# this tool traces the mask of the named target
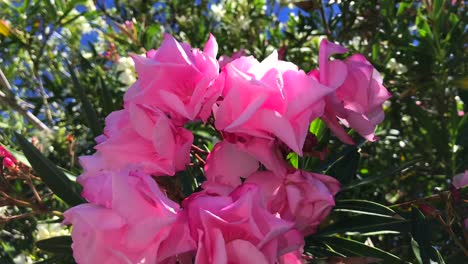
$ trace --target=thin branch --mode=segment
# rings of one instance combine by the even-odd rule
[[[7,106],[13,110],[19,113],[23,116],[32,124],[37,128],[50,134],[52,131],[51,129],[25,108],[18,103],[17,99],[11,89],[11,86],[0,68],[0,84],[5,90],[6,94],[0,90],[0,104]]]
[[[327,36],[331,40],[333,39],[325,14],[324,7],[324,5],[322,1],[320,8],[320,12],[322,20],[323,25],[325,29],[325,32]]]

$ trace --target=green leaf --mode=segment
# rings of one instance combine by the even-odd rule
[[[430,243],[430,229],[427,222],[425,217],[420,210],[413,206],[411,215],[412,219],[412,229],[411,233],[412,235],[412,239],[411,243],[413,251],[419,263],[426,264],[430,263],[430,253],[432,250]]]
[[[320,239],[331,247],[336,251],[344,254],[347,256],[359,256],[374,257],[383,260],[382,264],[383,263],[403,263],[403,261],[398,257],[388,252],[382,250],[378,248],[368,246],[363,243],[353,240],[344,238],[336,237],[323,237]]]
[[[325,134],[327,128],[325,124],[321,119],[317,118],[310,124],[309,131],[316,136],[316,137],[319,143],[322,139]]]
[[[435,255],[437,259],[437,263],[440,264],[445,264],[445,262],[442,256],[438,250],[434,247],[432,247],[433,256],[434,255]]]
[[[78,97],[82,105],[86,119],[87,119],[88,125],[92,132],[95,137],[99,136],[102,132],[102,127],[95,110],[92,105],[87,96],[87,93],[81,85],[71,64],[67,61],[65,61],[67,66]]]
[[[145,49],[149,50],[155,48],[158,39],[160,34],[160,25],[158,24],[154,24],[150,26],[149,26],[147,30],[145,32],[143,36],[144,42],[143,41]]]
[[[22,136],[16,133],[15,134],[18,142],[26,157],[34,170],[49,188],[60,198],[70,206],[74,206],[86,202],[80,195],[80,187],[74,182],[70,181],[64,173],[59,169],[38,150]]]
[[[47,239],[41,240],[36,242],[36,246],[40,249],[49,252],[57,254],[72,254],[72,247],[71,249],[72,240],[71,236],[56,236],[58,237],[54,237]]]
[[[115,108],[112,99],[112,95],[109,90],[107,86],[101,76],[98,76],[99,85],[101,93],[102,104],[103,106],[104,112],[106,115],[111,113],[111,112],[115,110]]]
[[[336,234],[343,234],[347,233],[352,234],[368,235],[380,233],[401,233],[410,231],[410,227],[408,224],[408,220],[403,219],[399,216],[390,217],[388,216],[366,215],[361,215],[357,216],[346,217],[324,228],[319,230],[314,236],[326,236]]]
[[[386,177],[393,176],[398,173],[399,173],[404,170],[407,169],[422,160],[422,158],[417,158],[417,159],[403,163],[403,164],[393,169],[387,171],[380,175],[377,175],[372,177],[368,177],[362,180],[356,181],[342,187],[341,190],[342,191],[348,190],[363,186],[374,182],[375,181],[386,178]]]
[[[288,154],[287,159],[291,164],[294,168],[298,169],[299,165],[299,158],[297,154],[298,153],[292,152]]]
[[[345,155],[340,158],[334,163],[326,170],[325,174],[332,176],[339,180],[343,184],[347,184],[353,179],[354,179],[359,165],[360,155],[357,148],[350,151]]]
[[[340,211],[361,214],[372,215],[392,217],[396,214],[395,211],[388,207],[381,204],[370,201],[364,200],[351,199],[347,200],[337,200],[333,211]]]

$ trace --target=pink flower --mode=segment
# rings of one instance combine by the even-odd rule
[[[259,168],[259,161],[247,153],[240,150],[237,146],[226,141],[221,141],[216,144],[206,159],[206,164],[204,168],[206,178],[208,182],[215,182],[233,187],[235,188],[242,183],[240,178],[246,178],[253,173]]]
[[[207,263],[243,263],[247,260],[251,263],[275,263],[279,256],[298,249],[303,245],[303,239],[299,232],[292,228],[293,223],[277,218],[263,207],[257,186],[250,184],[243,184],[227,196],[213,196],[203,192],[195,194],[184,200],[183,205],[188,215],[191,235],[197,242],[198,249],[196,255],[195,262],[200,264]]]
[[[458,174],[453,177],[452,185],[458,189],[468,185],[468,170],[467,170],[463,173]]]
[[[246,51],[242,49],[240,49],[240,50],[234,53],[230,56],[224,55],[220,56],[219,60],[218,58],[219,66],[221,69],[226,65],[236,59],[247,55]]]
[[[273,140],[225,133],[225,140],[218,142],[208,156],[206,161],[205,170],[205,175],[207,179],[203,184],[203,189],[209,192],[224,195],[228,194],[241,184],[243,180],[258,170],[260,163],[270,170],[279,175],[285,175],[288,165],[282,156],[278,147]]]
[[[141,56],[133,56],[138,77],[138,81],[127,91],[124,98],[125,104],[132,103],[143,104],[156,107],[160,109],[171,117],[176,124],[181,125],[188,120],[193,120],[199,118],[206,120],[211,113],[211,107],[218,97],[220,93],[219,87],[213,87],[212,85],[218,75],[219,67],[216,58],[218,47],[215,38],[211,35],[203,51],[196,49],[192,49],[187,43],[178,43],[170,34],[165,34],[163,42],[158,50],[152,50],[148,52],[146,58]]]
[[[338,181],[331,177],[325,175],[296,170],[282,177],[279,177],[271,172],[266,171],[253,174],[246,181],[246,183],[254,183],[260,186],[263,196],[267,204],[267,208],[273,213],[278,213],[282,219],[295,222],[295,227],[305,235],[313,234],[319,225],[327,216],[335,204],[334,199],[334,195],[339,191],[340,185]]]
[[[290,252],[280,257],[279,262],[279,264],[301,264],[306,263],[303,259],[302,257],[303,249],[298,250],[293,252]]]
[[[337,60],[329,61],[328,58],[334,54],[341,54],[347,52],[345,48],[324,39],[321,43],[320,48],[319,61],[320,71],[312,71],[309,75],[314,76],[322,83],[336,90],[336,92],[329,95],[326,101],[325,113],[322,118],[339,139],[348,144],[355,144],[343,128],[338,122],[337,118],[346,126],[354,129],[362,136],[371,142],[376,140],[374,132],[376,126],[383,121],[384,117],[382,105],[391,95],[382,84],[382,78],[375,68],[369,63],[363,55],[359,54],[354,55],[348,58],[344,61]]]
[[[3,158],[3,162],[2,163],[4,167],[8,168],[12,168],[16,166],[17,161],[16,159],[7,149],[0,145],[0,158]]]
[[[73,242],[72,247],[75,260],[79,263],[158,263],[163,260],[194,249],[194,244],[189,235],[180,234],[184,219],[179,220],[177,214],[180,210],[178,205],[167,198],[160,190],[158,186],[150,176],[131,171],[124,177],[112,177],[109,185],[105,186],[111,193],[111,202],[108,208],[92,204],[85,204],[74,207],[65,212],[65,223],[73,224],[72,236]]]
[[[176,171],[183,170],[190,159],[189,153],[193,139],[192,133],[183,127],[176,127],[166,115],[160,110],[145,106],[128,103],[125,109],[111,113],[106,119],[106,126],[104,130],[104,136],[106,137],[101,139],[102,142],[95,147],[107,162],[112,163],[114,167],[123,167],[128,164],[136,164],[141,165],[146,173],[157,175],[174,175]]]
[[[3,160],[2,164],[5,168],[9,168],[10,169],[16,167],[16,165],[14,161],[10,158],[8,157],[4,157]]]
[[[235,60],[224,67],[220,76],[224,81],[224,86],[222,94],[223,100],[217,109],[215,106],[215,124],[217,129],[229,133],[244,134],[261,138],[270,139],[278,138],[298,154],[302,155],[302,149],[308,130],[310,122],[317,117],[322,116],[324,104],[322,98],[332,90],[322,85],[299,69],[294,64],[278,60],[276,51],[260,63],[252,57],[242,57]]]

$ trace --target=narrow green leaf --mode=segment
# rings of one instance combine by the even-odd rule
[[[71,254],[72,252],[71,243],[72,245],[72,240],[71,236],[56,236],[58,237],[54,237],[47,239],[41,240],[36,242],[36,246],[40,249],[49,252],[57,254]]]
[[[87,96],[87,93],[81,85],[76,75],[75,71],[69,62],[65,61],[67,66],[74,85],[75,91],[77,94],[77,96],[81,103],[83,108],[84,114],[87,120],[88,125],[92,132],[95,137],[99,136],[102,132],[102,127],[95,110],[92,105]]]
[[[111,112],[115,110],[115,108],[112,99],[112,95],[109,90],[107,86],[101,76],[98,76],[99,86],[101,93],[101,98],[104,111],[104,112],[106,115],[111,113]]]
[[[392,217],[396,214],[395,211],[388,207],[381,204],[366,200],[350,199],[348,200],[337,200],[334,209],[336,211],[341,211],[360,214],[373,215]]]
[[[368,246],[363,243],[354,240],[337,237],[322,237],[321,240],[325,243],[332,247],[334,250],[344,254],[347,256],[359,256],[374,257],[383,260],[382,264],[383,263],[403,263],[403,261],[398,257],[388,252],[382,250],[378,248]]]
[[[411,233],[412,235],[412,248],[415,255],[420,264],[426,264],[430,263],[430,253],[432,250],[430,243],[430,230],[426,218],[418,208],[413,207],[411,212],[412,222],[412,229]]]
[[[326,170],[325,174],[332,176],[339,180],[343,184],[347,184],[352,181],[355,177],[359,163],[360,155],[357,149],[357,147],[339,159]]]
[[[389,170],[384,173],[380,175],[365,178],[365,179],[354,182],[351,183],[346,186],[341,187],[341,191],[343,191],[363,186],[373,182],[387,177],[392,176],[414,165],[423,159],[421,158],[417,158],[417,159],[404,163],[401,165],[393,169]]]
[[[393,217],[372,215],[361,215],[357,216],[353,216],[344,218],[318,231],[314,236],[326,236],[336,234],[354,233],[364,235],[367,233],[375,234],[376,232],[387,231],[383,233],[391,232],[392,233],[397,232],[401,233],[410,231],[410,227],[408,224],[409,221],[402,218],[398,216]]]
[[[434,247],[432,247],[432,251],[434,255],[435,255],[437,259],[437,263],[440,264],[445,264],[445,261],[439,251]]]
[[[16,133],[15,134],[18,142],[26,157],[34,170],[49,188],[60,198],[70,206],[74,206],[86,202],[80,195],[80,187],[74,182],[70,181],[64,173],[59,169],[38,150],[22,136]]]

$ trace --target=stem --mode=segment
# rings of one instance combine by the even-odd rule
[[[320,11],[321,16],[323,25],[325,29],[325,33],[330,40],[334,39],[333,38],[331,35],[331,33],[327,20],[325,16],[324,6],[323,2],[321,2]]]
[[[193,151],[201,154],[208,154],[208,152],[193,144],[192,145],[191,147]]]
[[[6,91],[8,95],[7,95],[2,91],[0,91],[0,103],[7,106],[13,110],[19,113],[23,116],[32,124],[37,128],[48,133],[52,133],[52,130],[35,116],[22,106],[19,104],[17,99],[11,90],[11,86],[6,78],[4,74],[0,68],[0,84]]]
[[[203,165],[207,164],[206,163],[203,159],[203,158],[198,155],[197,153],[193,153],[194,157]]]
[[[437,215],[436,219],[441,223],[449,234],[450,236],[461,250],[464,252],[465,256],[468,256],[468,250],[458,238],[456,234],[455,234],[450,226],[450,224],[447,224],[441,216],[442,215]]]

